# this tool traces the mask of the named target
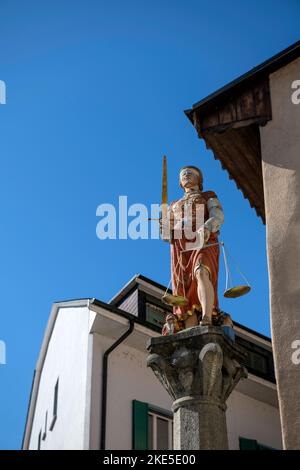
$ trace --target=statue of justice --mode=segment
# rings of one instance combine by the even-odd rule
[[[171,269],[172,295],[167,291],[162,300],[173,307],[173,313],[168,315],[162,331],[162,335],[169,335],[193,326],[222,325],[233,326],[230,316],[219,309],[218,296],[218,283],[220,244],[218,238],[224,219],[223,209],[216,193],[211,190],[203,191],[203,176],[201,170],[194,166],[185,166],[180,170],[179,183],[184,192],[184,196],[168,205],[167,200],[167,178],[166,157],[164,157],[163,170],[162,207],[160,226],[162,238],[170,243],[171,251]],[[237,297],[250,291],[250,285],[233,287],[224,293],[225,297]],[[225,263],[227,268],[226,258]]]

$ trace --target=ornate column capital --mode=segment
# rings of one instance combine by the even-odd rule
[[[247,370],[240,364],[244,361],[245,355],[242,349],[224,333],[222,327],[199,326],[184,330],[174,335],[160,337],[149,340],[147,347],[150,354],[147,360],[147,365],[152,368],[153,372],[174,400],[173,405],[174,419],[179,416],[179,426],[177,430],[177,442],[175,437],[175,448],[187,449],[191,447],[184,447],[190,441],[181,434],[195,431],[195,426],[199,435],[199,446],[194,442],[195,449],[212,448],[226,448],[227,436],[225,412],[226,408],[226,400],[241,378],[247,377]],[[180,426],[180,422],[183,418],[183,410],[198,417],[193,420],[193,429],[188,429],[188,419],[183,430]],[[201,435],[200,423],[204,420],[206,424],[205,439]],[[223,426],[222,439],[215,437]],[[216,433],[214,426],[219,428]],[[211,413],[212,419],[208,418]],[[207,426],[212,428],[207,430]]]

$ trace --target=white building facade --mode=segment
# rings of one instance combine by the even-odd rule
[[[171,398],[146,364],[147,353],[146,345],[149,338],[160,335],[161,324],[167,308],[160,300],[166,288],[138,274],[133,278],[109,304],[93,299],[69,301],[54,304],[46,330],[34,376],[23,442],[23,449],[71,450],[92,449],[122,450],[135,449],[172,449],[172,425]],[[280,422],[270,339],[235,323],[236,341],[243,347],[247,355],[248,378],[242,381],[228,399],[227,420],[229,449],[282,449]],[[113,349],[113,344],[127,332],[127,336]]]

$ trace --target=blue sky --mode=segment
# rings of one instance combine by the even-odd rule
[[[199,139],[183,111],[197,101],[299,39],[300,3],[295,0],[233,1],[156,0],[148,1],[64,1],[0,0],[0,77],[7,85],[7,104],[0,107],[0,192],[2,229],[0,233],[1,261],[1,296],[0,339],[7,343],[7,365],[0,365],[1,400],[0,405],[0,449],[20,448],[33,372],[52,302],[71,298],[94,297],[107,301],[137,272],[166,285],[170,277],[168,245],[159,240],[118,240],[100,241],[96,236],[96,208],[101,202],[117,204],[119,195],[127,195],[129,204],[137,202],[147,204],[160,202],[162,154],[168,155],[170,199],[176,199],[181,193],[177,183],[179,167],[188,164],[198,165],[203,170],[206,189],[214,189],[223,203],[226,221],[221,234],[231,253],[254,287],[250,295],[234,300],[223,299],[224,269],[221,265],[220,295],[221,307],[240,322],[269,336],[268,284],[265,245],[265,228],[235,185]]]

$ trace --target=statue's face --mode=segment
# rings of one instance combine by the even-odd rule
[[[185,190],[185,188],[189,188],[197,186],[199,186],[199,173],[195,170],[191,168],[184,168],[180,173],[180,181],[181,185]]]

